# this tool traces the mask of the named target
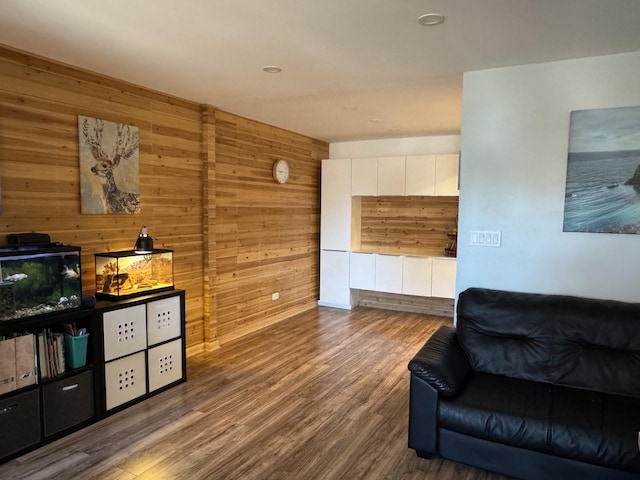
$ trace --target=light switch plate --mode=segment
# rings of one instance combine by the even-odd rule
[[[501,247],[501,231],[474,230],[476,231],[471,231],[470,241],[470,245],[474,246],[491,247]]]

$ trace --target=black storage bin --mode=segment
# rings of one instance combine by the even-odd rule
[[[93,370],[88,371],[44,385],[43,390],[43,400],[44,432],[45,436],[49,436],[76,425],[93,417],[94,413],[93,382]]]
[[[0,401],[0,432],[6,432],[0,438],[0,457],[5,457],[37,443],[41,440],[40,423],[39,390],[34,389],[29,391],[4,398]]]

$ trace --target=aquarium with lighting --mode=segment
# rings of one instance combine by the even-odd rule
[[[80,260],[82,250],[78,247],[62,245],[42,246],[30,246],[0,247],[0,321],[15,320],[44,315],[81,307],[82,288]]]
[[[149,253],[139,254],[132,250],[116,252],[99,253],[95,254],[96,288],[96,298],[117,299],[129,296],[140,295],[163,290],[169,290],[174,288],[173,277],[173,250],[155,249]]]

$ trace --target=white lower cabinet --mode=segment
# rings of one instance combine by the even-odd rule
[[[404,257],[403,268],[402,294],[421,296],[431,296],[432,290],[432,263],[433,259],[430,257],[412,257],[408,256]]]
[[[456,274],[456,258],[434,258],[432,268],[432,296],[444,298],[455,298]]]
[[[350,255],[350,288],[366,290],[375,290],[376,254],[360,253],[352,253]]]
[[[456,274],[456,258],[432,257],[400,256],[350,252],[349,287],[355,289],[428,297],[455,298]],[[343,285],[339,292],[332,292],[337,296],[333,299],[344,301],[347,296]],[[336,255],[334,268],[344,267],[346,262]],[[335,279],[347,273],[334,273]],[[334,283],[330,286],[336,290],[338,284]],[[323,270],[329,271],[326,265]],[[321,293],[323,283],[321,277]],[[325,292],[325,297],[320,298],[329,298]]]
[[[391,293],[402,293],[403,267],[403,256],[381,255],[375,255],[375,290],[377,291]]]
[[[345,251],[321,250],[320,257],[320,298],[318,304],[322,306],[327,306],[347,309],[351,309],[351,296],[349,283],[350,269],[350,252]]]

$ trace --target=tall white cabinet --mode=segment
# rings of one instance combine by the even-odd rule
[[[319,305],[351,309],[351,297],[349,283],[349,253],[351,249],[351,219],[352,215],[351,186],[351,160],[323,160],[321,178],[321,217],[320,240],[320,294]]]
[[[320,246],[321,250],[349,251],[351,246],[351,160],[322,160],[321,187],[321,213]]]
[[[360,252],[360,196],[458,196],[458,154],[446,155],[430,155],[396,156],[322,160],[321,189],[320,268],[320,294],[319,305],[350,309],[353,303],[351,289],[365,290],[430,297],[454,298],[456,262],[455,258],[448,258],[374,254]]]

